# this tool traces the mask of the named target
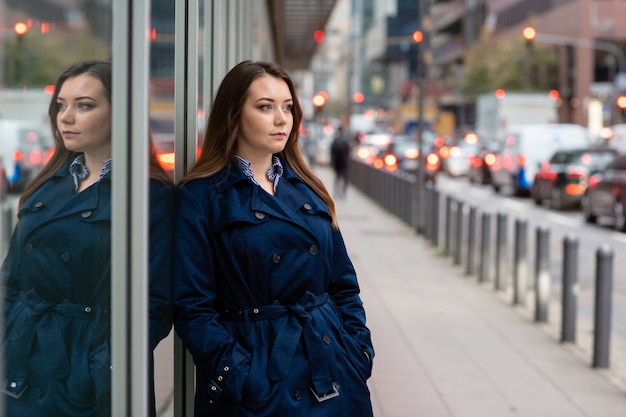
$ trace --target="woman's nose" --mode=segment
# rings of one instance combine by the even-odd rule
[[[286,114],[281,110],[279,109],[276,113],[275,119],[275,123],[278,124],[283,124],[286,122],[287,118]]]
[[[60,120],[65,123],[69,123],[73,121],[74,117],[70,107],[68,107],[68,108],[60,110],[58,116],[59,120]]]

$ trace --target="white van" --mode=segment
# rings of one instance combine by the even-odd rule
[[[496,163],[491,166],[492,185],[497,192],[506,187],[512,190],[514,195],[528,195],[536,173],[539,169],[542,162],[546,161],[558,150],[586,147],[590,145],[588,129],[576,124],[532,124],[521,126],[513,127],[508,130],[506,136],[502,140],[502,147]]]

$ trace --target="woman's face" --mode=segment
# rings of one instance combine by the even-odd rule
[[[285,147],[293,126],[293,116],[292,112],[293,100],[288,85],[284,80],[268,75],[263,75],[252,82],[248,90],[248,94],[243,106],[240,123],[240,132],[237,141],[237,155],[250,160],[269,157],[273,154],[281,152]]]
[[[103,160],[111,157],[111,104],[105,94],[104,85],[96,78],[87,74],[83,74],[67,79],[61,86],[57,99],[57,124],[65,146],[68,150],[76,152],[84,152],[88,156]]]

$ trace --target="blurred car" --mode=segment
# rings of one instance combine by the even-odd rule
[[[7,187],[10,192],[19,192],[23,190],[27,183],[35,177],[51,157],[53,150],[53,140],[46,126],[35,122],[24,120],[6,120],[0,119],[0,156],[3,162]]]
[[[446,152],[446,157],[441,157],[441,168],[443,172],[452,177],[458,177],[465,176],[469,173],[470,165],[470,157],[478,152],[479,144],[475,142],[471,143],[461,139],[458,143],[447,147]],[[443,151],[443,147],[440,151],[440,155]]]
[[[603,148],[585,148],[557,151],[547,162],[543,163],[540,170],[536,173],[531,190],[531,198],[539,205],[548,202],[551,208],[559,210],[578,206],[587,186],[589,178],[607,166],[617,156],[617,150]]]
[[[363,135],[363,136],[359,144],[355,147],[353,152],[357,159],[371,165],[378,158],[378,154],[392,142],[392,135],[388,133],[371,133]]]
[[[602,170],[590,177],[585,193],[581,199],[582,210],[585,220],[589,223],[593,223],[597,222],[599,218],[607,218],[612,219],[615,230],[622,231],[626,231],[626,153],[618,156]]]
[[[588,132],[584,127],[574,124],[560,124],[536,124],[513,127],[506,136],[500,154],[496,155],[497,159],[495,163],[490,166],[491,182],[496,193],[504,188],[511,189],[513,194],[518,196],[529,195],[535,175],[542,163],[549,159],[555,151],[585,147],[589,146]]]
[[[468,156],[469,166],[467,175],[468,179],[471,183],[482,184],[491,184],[491,173],[490,166],[497,162],[500,149],[500,145],[495,142],[491,142],[486,144],[482,144],[476,149],[476,153]]]
[[[419,166],[419,144],[409,136],[395,136],[393,140],[383,149],[379,153],[376,159],[372,164],[379,169],[383,168],[389,171],[401,170],[417,174]],[[432,183],[436,182],[436,175],[440,168],[440,160],[436,151],[431,148],[424,151],[427,152],[425,158],[426,163],[424,172],[425,176],[425,180]]]

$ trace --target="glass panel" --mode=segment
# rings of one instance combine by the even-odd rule
[[[110,415],[111,364],[110,351],[111,182],[109,165],[105,162],[111,155],[111,71],[111,65],[105,62],[74,66],[85,60],[109,60],[111,56],[112,0],[89,1],[0,0],[0,133],[0,200],[2,207],[0,246],[4,259],[0,276],[2,280],[3,329],[7,336],[3,352],[0,402],[5,416],[50,415]],[[79,155],[85,156],[73,169],[69,168]],[[73,72],[60,75],[71,66]]]
[[[175,72],[175,28],[176,4],[170,0],[152,0],[151,17],[150,74],[149,121],[151,134],[158,160],[170,179],[174,180],[175,154],[175,114],[174,110],[175,88],[174,76]],[[150,330],[159,329],[151,338],[151,343],[156,344],[154,351],[154,386],[156,415],[173,415],[174,347],[174,335],[169,323],[150,321]],[[168,249],[164,242],[171,242],[171,236],[160,236],[162,232],[172,232],[171,227],[158,226],[159,221],[153,219],[150,228],[152,235],[150,241],[150,277],[152,301],[151,320],[158,309],[153,309],[159,302],[170,298],[171,274],[165,276],[160,270],[165,269],[171,272],[171,245]],[[158,198],[152,198],[150,204],[153,213],[165,214],[165,218],[160,221],[172,222],[173,207],[168,207]],[[161,208],[172,211],[168,216]]]

